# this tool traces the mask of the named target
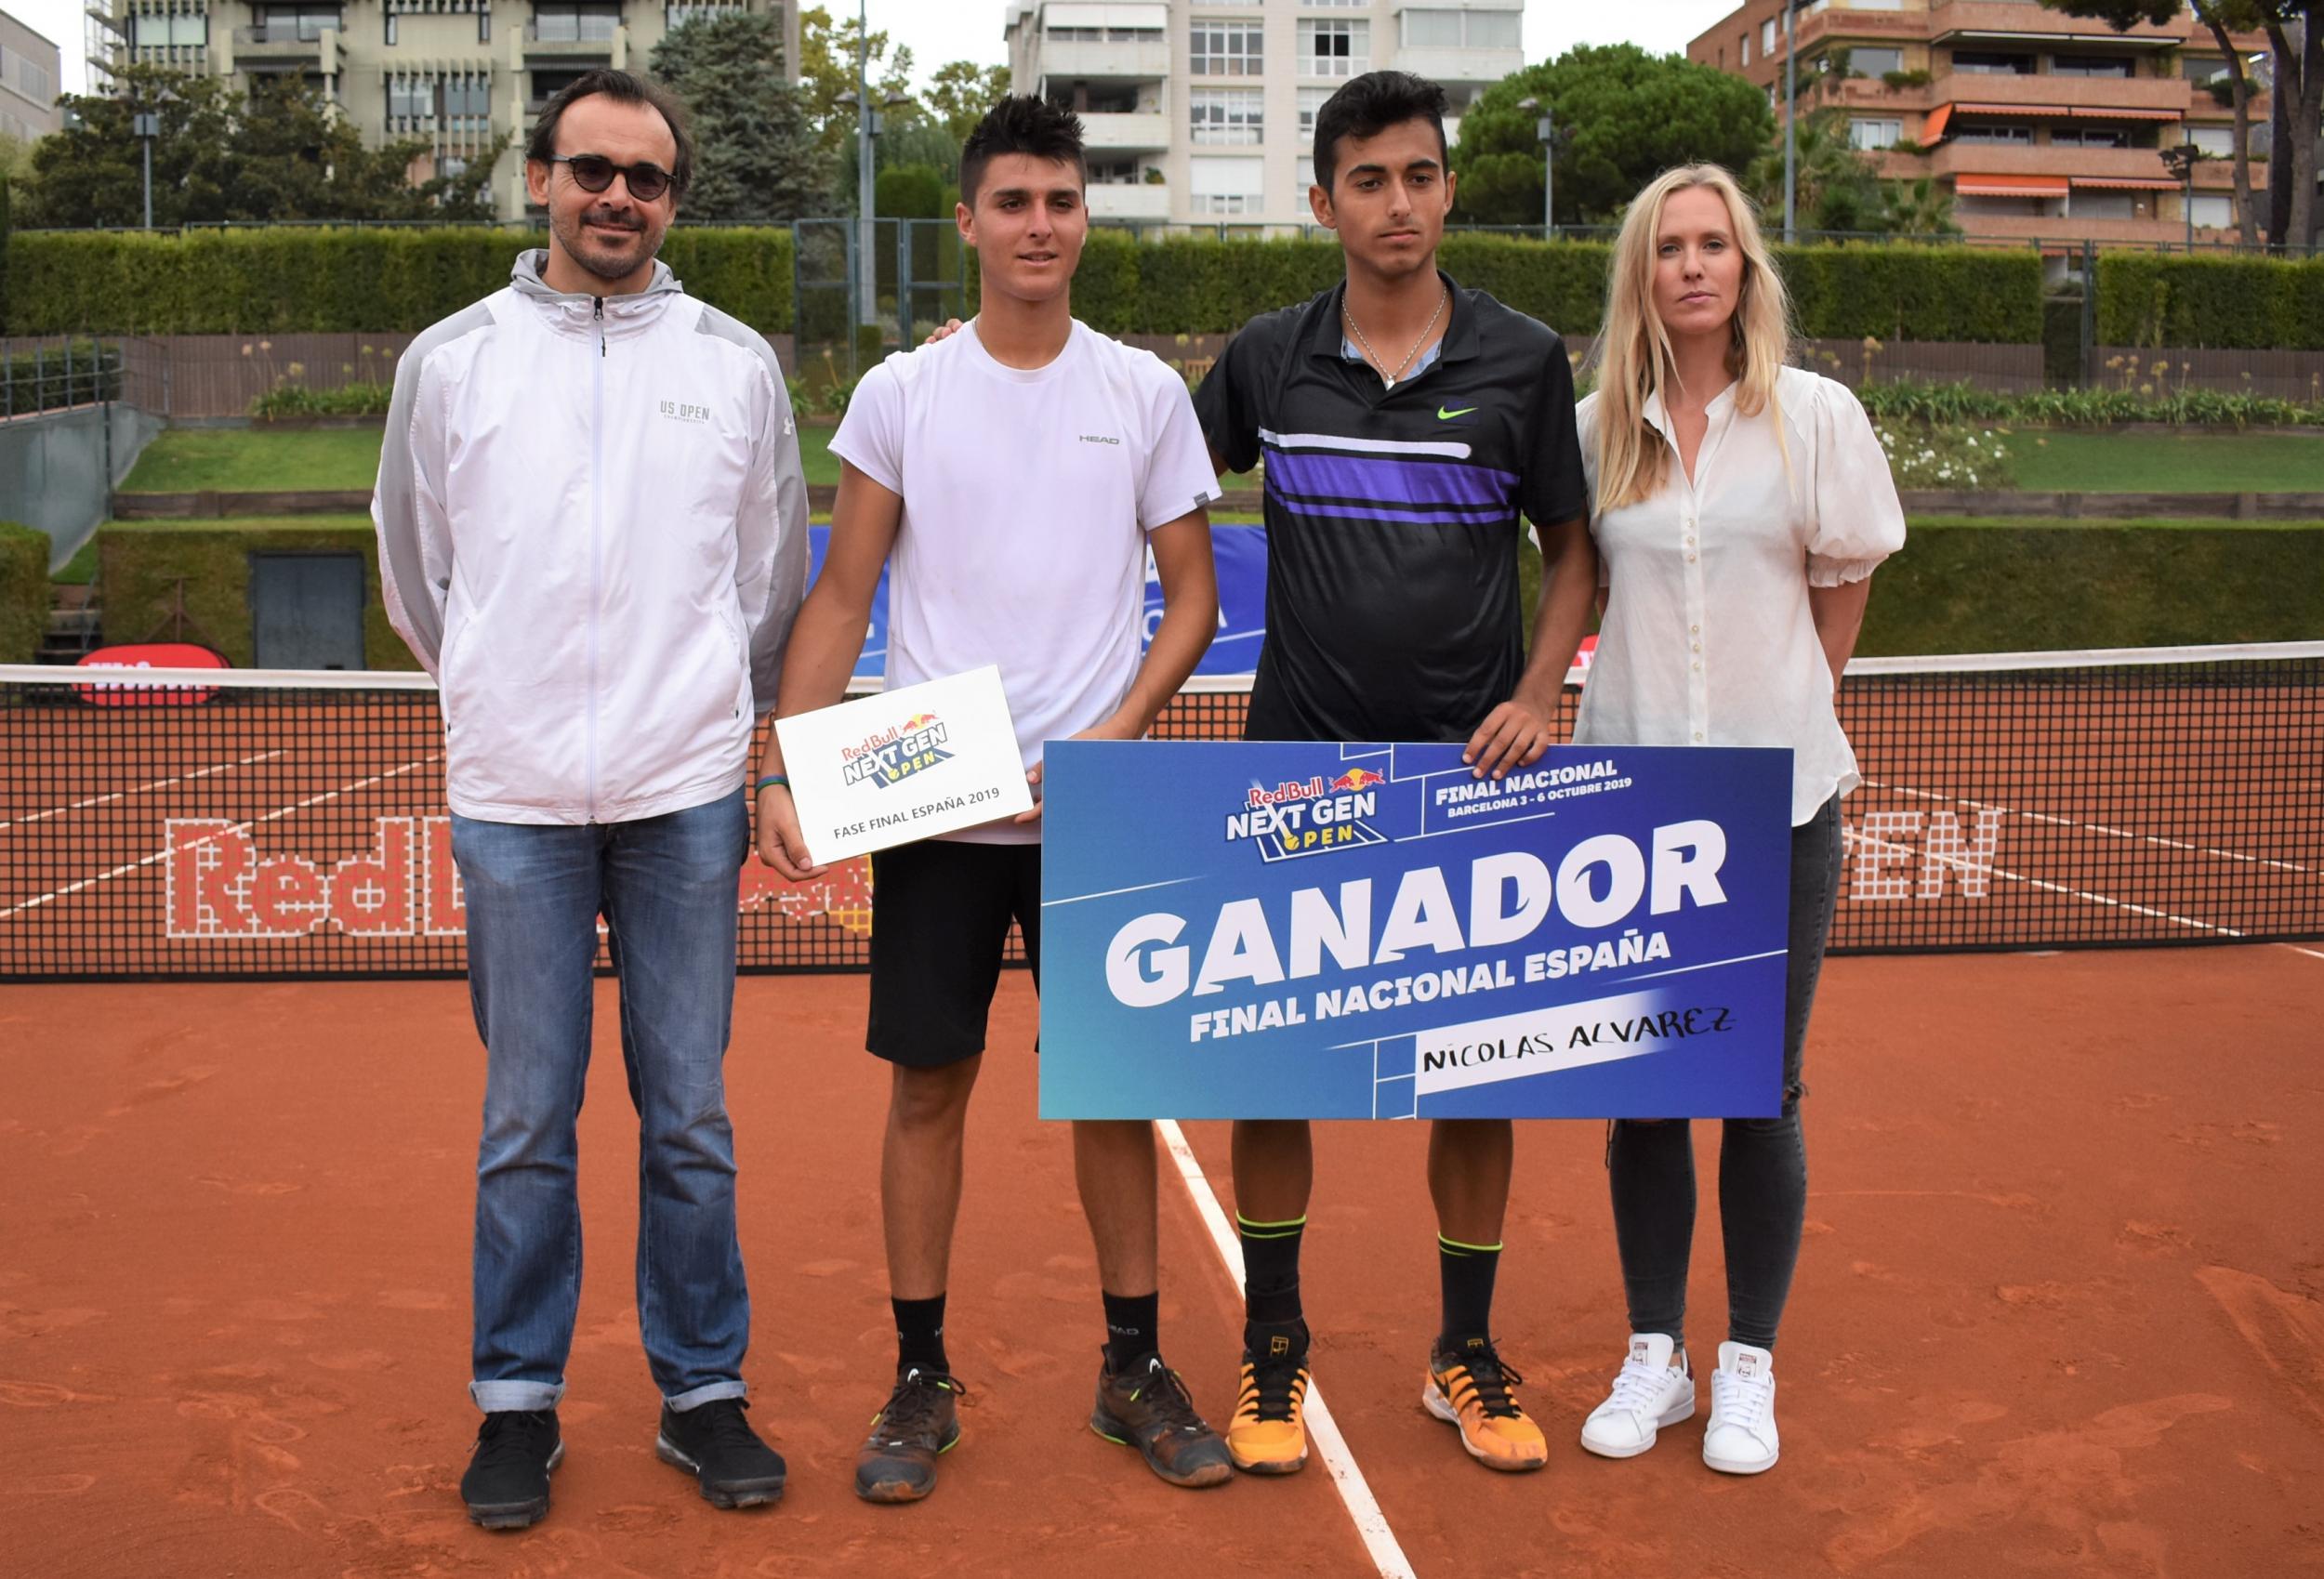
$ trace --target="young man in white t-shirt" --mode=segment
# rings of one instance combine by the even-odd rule
[[[860,651],[882,563],[891,573],[888,683],[901,686],[997,664],[1037,795],[1044,740],[1141,738],[1193,670],[1214,629],[1217,599],[1206,508],[1217,483],[1184,383],[1155,357],[1102,336],[1072,318],[1068,289],[1088,232],[1079,120],[1034,98],[1007,98],[985,115],[964,145],[957,222],[982,270],[979,315],[948,341],[890,359],[864,376],[830,449],[844,462],[826,560],[791,633],[777,710],[786,716],[838,703]],[[857,1457],[857,1494],[875,1502],[916,1501],[933,1489],[937,1460],[960,1436],[942,1329],[950,1243],[960,1192],[964,1122],[1011,919],[1038,976],[1040,807],[1023,816],[876,854],[868,1049],[894,1066],[881,1170],[882,1215],[900,1355],[894,1388]],[[1157,1353],[1156,1156],[1147,1122],[1075,1124],[1076,1176],[1096,1248],[1108,1330],[1091,1428],[1138,1448],[1156,1475],[1178,1486],[1215,1486],[1232,1475],[1227,1452]],[[758,795],[760,859],[794,881],[815,873],[771,735]],[[1165,595],[1165,614],[1142,662],[1140,645],[1148,550]]]

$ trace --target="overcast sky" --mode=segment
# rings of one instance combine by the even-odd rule
[[[1631,41],[1657,52],[1683,51],[1687,41],[1736,7],[1736,0],[1632,0],[1626,5],[1584,6],[1570,0],[1529,0],[1525,20],[1525,55],[1529,63],[1555,55],[1576,44]],[[1005,7],[996,0],[869,0],[870,25],[910,43],[920,77],[943,62],[963,59],[992,64],[1006,63],[1001,24]],[[58,43],[62,50],[65,91],[84,91],[82,0],[0,0],[0,7]],[[852,15],[853,7],[843,0],[825,0],[837,16]],[[244,19],[240,5],[220,0],[217,9],[231,12],[237,24]]]

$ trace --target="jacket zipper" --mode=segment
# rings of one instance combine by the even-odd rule
[[[601,560],[602,486],[603,374],[606,352],[603,297],[597,297],[593,307],[600,353],[594,371],[590,491],[589,597],[588,616],[587,777],[587,810],[589,822],[598,821],[598,676],[600,643]]]

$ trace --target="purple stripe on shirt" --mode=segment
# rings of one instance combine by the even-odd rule
[[[1287,494],[1379,501],[1382,503],[1510,509],[1518,480],[1513,473],[1439,460],[1270,450],[1265,454],[1266,478]]]
[[[1464,508],[1454,505],[1433,509],[1404,510],[1384,510],[1359,504],[1327,504],[1289,497],[1270,483],[1269,493],[1288,513],[1303,516],[1361,520],[1384,525],[1485,524],[1497,525],[1512,521],[1515,513],[1510,507],[1488,506]]]

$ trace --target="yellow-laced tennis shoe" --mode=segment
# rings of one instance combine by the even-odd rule
[[[1281,1333],[1268,1336],[1268,1352],[1255,1355],[1247,1349],[1241,1370],[1238,1401],[1226,1436],[1230,1456],[1236,1468],[1252,1474],[1285,1475],[1301,1470],[1307,1459],[1307,1440],[1303,1418],[1304,1402],[1311,1378],[1305,1346]]]

